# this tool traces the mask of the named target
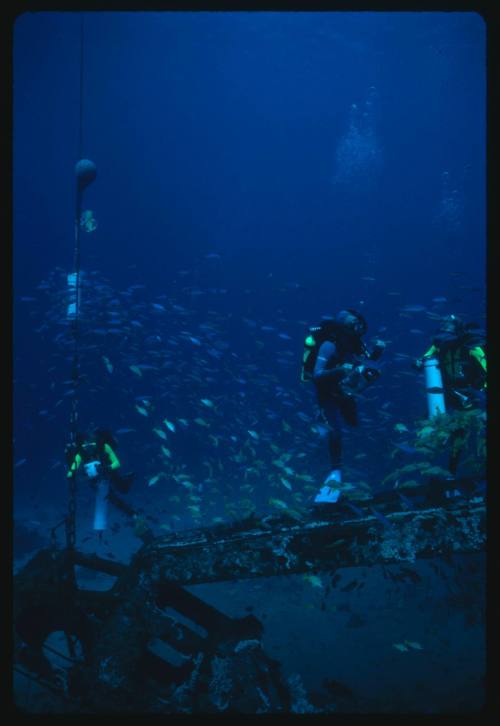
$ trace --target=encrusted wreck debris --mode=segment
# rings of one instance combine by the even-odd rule
[[[393,492],[371,501],[312,512],[310,517],[266,516],[228,525],[180,532],[152,539],[141,547],[128,566],[71,550],[43,549],[14,577],[15,668],[61,696],[64,711],[95,713],[116,712],[208,713],[228,710],[244,713],[288,712],[291,704],[290,689],[281,676],[279,663],[266,655],[262,647],[262,624],[253,616],[231,619],[186,590],[183,585],[384,564],[484,549],[486,531],[485,494],[463,486],[460,496],[447,500],[443,488],[433,487],[431,499],[423,489],[412,492],[412,500]],[[103,572],[117,579],[108,591],[82,590],[76,582],[75,566]],[[46,639],[58,632],[67,646],[55,667]]]
[[[157,584],[135,563],[123,568],[113,587],[107,591],[80,590],[68,575],[68,553],[43,550],[16,576],[15,595],[15,659],[18,666],[36,675],[45,686],[57,690],[66,697],[65,710],[71,700],[75,712],[209,712],[230,709],[249,713],[286,710],[289,699],[288,692],[280,677],[279,664],[266,656],[261,646],[262,624],[253,616],[235,619],[226,616],[176,584],[168,583]],[[54,667],[43,644],[54,631],[66,635],[69,655],[68,668]],[[111,569],[106,561],[91,557],[88,563],[97,570]]]
[[[453,506],[435,506],[420,510],[383,512],[374,506],[349,515],[340,506],[333,514],[317,515],[309,520],[291,523],[286,517],[273,516],[245,520],[238,527],[222,526],[166,535],[145,546],[137,555],[136,563],[147,572],[154,582],[171,581],[186,585],[235,579],[301,573],[315,570],[386,564],[438,556],[456,551],[465,552],[481,549],[485,538],[484,500],[480,497],[476,503],[462,500]]]

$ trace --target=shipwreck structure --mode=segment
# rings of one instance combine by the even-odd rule
[[[249,518],[237,523],[173,533],[158,537],[144,537],[144,543],[128,565],[82,553],[71,547],[40,550],[14,578],[14,660],[19,677],[34,679],[55,698],[53,708],[66,712],[203,713],[229,711],[245,713],[289,712],[293,697],[280,672],[280,664],[267,656],[262,647],[263,625],[254,615],[231,619],[185,589],[199,583],[335,570],[339,568],[413,562],[417,559],[483,550],[486,538],[486,494],[475,482],[463,481],[452,498],[441,481],[404,492],[393,490],[368,501],[339,503],[336,507],[312,510],[309,516],[273,515]],[[85,568],[110,575],[115,581],[109,590],[85,590],[77,585],[76,568]],[[60,647],[53,647],[55,633],[60,639]]]

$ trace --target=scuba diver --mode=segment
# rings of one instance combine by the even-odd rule
[[[328,433],[328,442],[331,470],[314,500],[314,504],[335,503],[339,500],[340,490],[334,486],[341,483],[342,419],[352,426],[358,426],[356,395],[362,392],[371,383],[378,378],[380,371],[374,363],[382,355],[386,343],[377,339],[371,353],[361,339],[367,330],[367,325],[360,313],[352,309],[340,310],[334,319],[324,319],[320,325],[309,328],[309,333],[305,340],[301,381],[311,381],[315,384],[320,412],[319,419],[326,426]]]
[[[116,494],[115,490],[121,493],[128,493],[132,484],[135,474],[131,472],[123,475],[119,474],[120,462],[115,452],[116,442],[109,431],[97,429],[86,436],[80,433],[76,434],[75,443],[68,446],[66,450],[66,457],[69,469],[67,473],[68,478],[73,478],[82,463],[90,485],[96,491],[96,503],[94,519],[94,530],[101,532],[107,528],[107,500],[130,517],[137,518],[137,513]]]
[[[444,318],[431,346],[422,357],[413,362],[417,370],[425,370],[429,418],[450,411],[462,411],[475,408],[485,408],[487,381],[487,363],[484,340],[485,335],[475,323],[466,324],[457,316],[452,314]],[[450,480],[455,479],[461,450],[459,446],[452,446],[449,462]],[[458,440],[462,432],[458,430],[451,439]]]
[[[487,363],[483,340],[484,334],[475,323],[465,324],[458,316],[450,315],[443,320],[430,348],[425,352],[423,356],[415,361],[415,369],[420,370],[432,360],[436,360],[441,373],[444,404],[443,409],[463,410],[484,404],[486,388]]]

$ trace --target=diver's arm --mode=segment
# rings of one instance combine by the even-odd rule
[[[487,373],[487,364],[486,355],[484,351],[480,346],[476,346],[469,351],[470,356],[474,358],[479,364],[484,372]]]
[[[423,354],[422,359],[429,358],[436,356],[439,354],[439,350],[437,346],[433,344],[432,344],[430,348]]]
[[[469,355],[477,361],[481,368],[482,373],[486,376],[487,372],[487,362],[486,355],[483,349],[479,346],[475,346],[475,347],[469,350]],[[487,387],[486,379],[483,385],[483,389]]]
[[[430,348],[419,358],[414,361],[412,365],[418,370],[423,369],[424,361],[432,357],[438,357],[439,353],[439,350],[433,343]]]
[[[81,455],[77,452],[73,461],[70,466],[69,470],[67,473],[67,478],[72,478],[74,474],[75,474],[81,463],[82,459]]]
[[[109,444],[105,442],[104,446],[104,450],[108,456],[110,462],[109,467],[112,470],[117,470],[120,466],[120,462],[118,458]]]
[[[313,381],[328,380],[335,382],[343,378],[347,370],[352,368],[351,364],[338,365],[332,368],[326,368],[327,363],[337,354],[337,347],[332,341],[325,341],[319,349],[313,373]]]

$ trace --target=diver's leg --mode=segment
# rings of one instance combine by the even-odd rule
[[[111,503],[134,521],[134,529],[136,536],[143,540],[145,544],[150,543],[154,538],[153,532],[147,524],[143,516],[142,516],[135,510],[120,498],[116,494],[110,486],[108,498]]]
[[[330,401],[321,408],[322,417],[328,425],[328,446],[331,466],[331,470],[325,480],[324,485],[314,499],[315,504],[334,503],[338,500],[341,491],[332,487],[341,482],[341,464],[342,442],[342,425],[339,407],[334,401]]]
[[[332,469],[340,469],[341,463],[342,441],[342,424],[339,407],[335,401],[330,400],[320,405],[320,420],[328,427],[328,434],[327,439],[329,456]]]
[[[351,396],[347,396],[349,397],[344,397],[340,400],[339,404],[342,415],[344,419],[349,425],[354,427],[358,426],[358,417],[357,404],[355,398]]]
[[[327,419],[329,426],[328,442],[330,461],[332,470],[340,470],[341,466],[342,450],[342,425],[339,408],[331,405]]]
[[[462,429],[454,431],[450,437],[449,444],[451,447],[448,466],[450,474],[453,478],[456,478],[459,461],[463,451],[465,430]]]
[[[116,495],[112,487],[110,487],[108,496],[108,500],[118,509],[123,512],[128,516],[132,517],[138,513],[129,505]]]
[[[108,477],[110,481],[118,492],[123,493],[128,493],[133,483],[135,475],[133,472],[122,474],[121,475],[117,470],[108,472]]]

